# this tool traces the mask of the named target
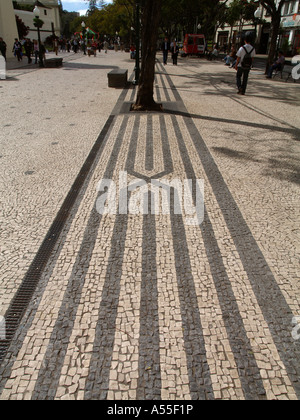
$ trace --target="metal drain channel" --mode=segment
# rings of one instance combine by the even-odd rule
[[[23,280],[9,306],[4,317],[5,321],[5,340],[0,339],[0,362],[4,359],[10,344],[33,295],[45,267],[51,255],[55,245],[62,231],[80,191],[96,158],[102,144],[109,130],[113,123],[115,116],[111,115],[108,119],[79,173],[73,185],[63,203],[45,238],[29,268]],[[123,95],[121,93],[119,101]]]

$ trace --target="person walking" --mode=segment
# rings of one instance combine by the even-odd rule
[[[13,51],[15,56],[17,57],[18,61],[22,61],[22,46],[18,39],[16,37],[15,40],[13,47]]]
[[[42,64],[44,67],[44,62],[46,58],[46,49],[44,44],[42,43],[44,42],[41,42],[40,47],[40,51],[39,53],[41,57]]]
[[[82,39],[81,45],[83,53],[85,54],[83,55],[87,55],[86,52],[86,43],[85,39]]]
[[[108,43],[106,39],[103,44],[105,52],[106,55],[108,51]]]
[[[6,54],[7,46],[5,42],[1,36],[0,39],[0,51],[6,62]]]
[[[96,58],[97,52],[98,45],[96,40],[93,40],[92,45],[92,50],[94,54],[94,58],[95,56]]]
[[[92,47],[91,40],[88,40],[87,45],[87,49],[88,57],[92,56],[91,55]]]
[[[66,52],[66,40],[67,39],[63,38],[61,40],[61,52],[64,52],[62,53]]]
[[[33,43],[33,49],[35,60],[35,64],[38,64],[39,50],[39,44],[37,40],[34,40]]]
[[[32,58],[31,58],[33,46],[32,47],[32,43],[29,38],[27,38],[24,44],[25,54],[27,56],[28,60],[28,64],[31,64],[32,62]]]
[[[176,42],[176,40],[174,40],[171,46],[171,53],[172,55],[173,65],[176,65],[177,67],[178,56],[179,52],[179,48]]]
[[[255,48],[251,45],[252,39],[251,33],[247,31],[245,38],[245,45],[240,48],[237,53],[237,59],[235,67],[236,71],[237,69],[237,74],[236,78],[238,90],[237,94],[245,95],[247,87],[249,74],[253,64],[253,59],[256,53]]]
[[[56,56],[58,55],[58,51],[59,43],[57,38],[56,36],[53,40],[53,50]]]
[[[170,48],[170,44],[167,37],[165,37],[165,39],[161,46],[161,49],[163,53],[163,61],[164,65],[167,65],[168,55]]]
[[[73,44],[73,50],[75,54],[77,53],[78,49],[78,43],[76,39],[74,39]]]
[[[115,39],[114,44],[114,48],[115,52],[118,52],[119,44],[117,39]]]

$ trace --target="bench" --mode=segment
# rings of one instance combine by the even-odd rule
[[[108,86],[114,88],[122,88],[126,86],[128,78],[128,70],[124,69],[115,69],[108,73]]]
[[[55,58],[46,59],[44,62],[46,68],[57,68],[63,66],[63,58],[57,58],[59,57]]]
[[[294,66],[291,62],[287,61],[286,61],[283,67],[275,70],[273,77],[274,78],[278,75],[280,75],[281,79],[283,79],[283,74],[287,75],[286,76],[285,81],[286,83],[292,75],[292,73]],[[296,81],[296,79],[294,79],[294,84]]]

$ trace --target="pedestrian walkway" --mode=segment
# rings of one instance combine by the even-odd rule
[[[208,399],[300,399],[300,343],[296,329],[300,313],[299,278],[299,129],[299,89],[291,86],[282,91],[281,84],[270,85],[255,74],[249,82],[249,95],[242,98],[235,95],[233,73],[219,63],[191,63],[181,60],[178,67],[163,66],[159,60],[156,67],[155,99],[163,103],[164,113],[131,113],[130,106],[135,100],[136,89],[130,86],[121,91],[111,91],[115,99],[110,114],[100,121],[101,130],[89,153],[49,227],[17,290],[10,290],[10,300],[6,302],[5,317],[9,341],[1,340],[1,399],[203,400]],[[204,181],[204,207],[203,222],[183,206],[175,211],[176,197],[175,180],[184,187],[189,179],[195,184],[190,195],[191,207],[196,204],[196,180]],[[155,215],[152,209],[154,197],[149,184],[154,180],[161,180],[170,186],[169,210],[160,201]],[[109,198],[117,198],[117,211],[112,207],[105,215],[98,212],[105,192],[103,179],[113,181],[116,189]],[[75,95],[74,80],[80,85],[80,76],[90,68],[85,57],[68,66],[75,76],[70,76],[68,95]],[[77,98],[73,105],[84,110],[83,101]],[[106,61],[107,68],[118,64],[114,55],[112,62]],[[109,96],[103,92],[102,107]],[[144,214],[136,211],[143,202]],[[66,68],[55,71],[65,75]]]
[[[8,58],[6,62],[6,70],[8,73],[8,77],[14,77],[18,75],[34,71],[39,70],[39,64],[34,64],[34,57],[32,57],[32,63],[28,64],[28,58],[23,55],[23,59],[19,62],[16,57]],[[64,62],[68,62],[72,61],[77,60],[83,56],[82,52],[75,53],[73,52],[67,53],[69,52],[60,52],[57,57],[62,58]],[[55,53],[51,52],[47,52],[45,55],[45,59],[51,59],[56,57]]]

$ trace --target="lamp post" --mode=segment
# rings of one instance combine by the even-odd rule
[[[86,54],[86,28],[85,30],[86,25],[84,21],[83,20],[81,24],[82,28],[82,32],[83,46],[83,50],[85,56]]]
[[[140,0],[136,0],[136,58],[135,77],[134,84],[137,85],[139,84],[140,70]]]
[[[44,23],[40,18],[39,20],[40,12],[40,11],[38,7],[36,6],[33,11],[33,12],[35,16],[34,22],[34,26],[37,28],[38,34],[39,53],[39,67],[44,67],[43,58],[42,46],[41,41],[40,30],[42,27]]]
[[[131,30],[130,35],[130,46],[131,46],[133,42],[132,43],[133,34],[135,29],[134,29],[132,25],[130,29]]]
[[[255,24],[255,45],[258,44],[258,39],[257,28],[258,22],[260,25],[262,20],[263,14],[263,8],[258,7],[256,11],[254,12]]]

